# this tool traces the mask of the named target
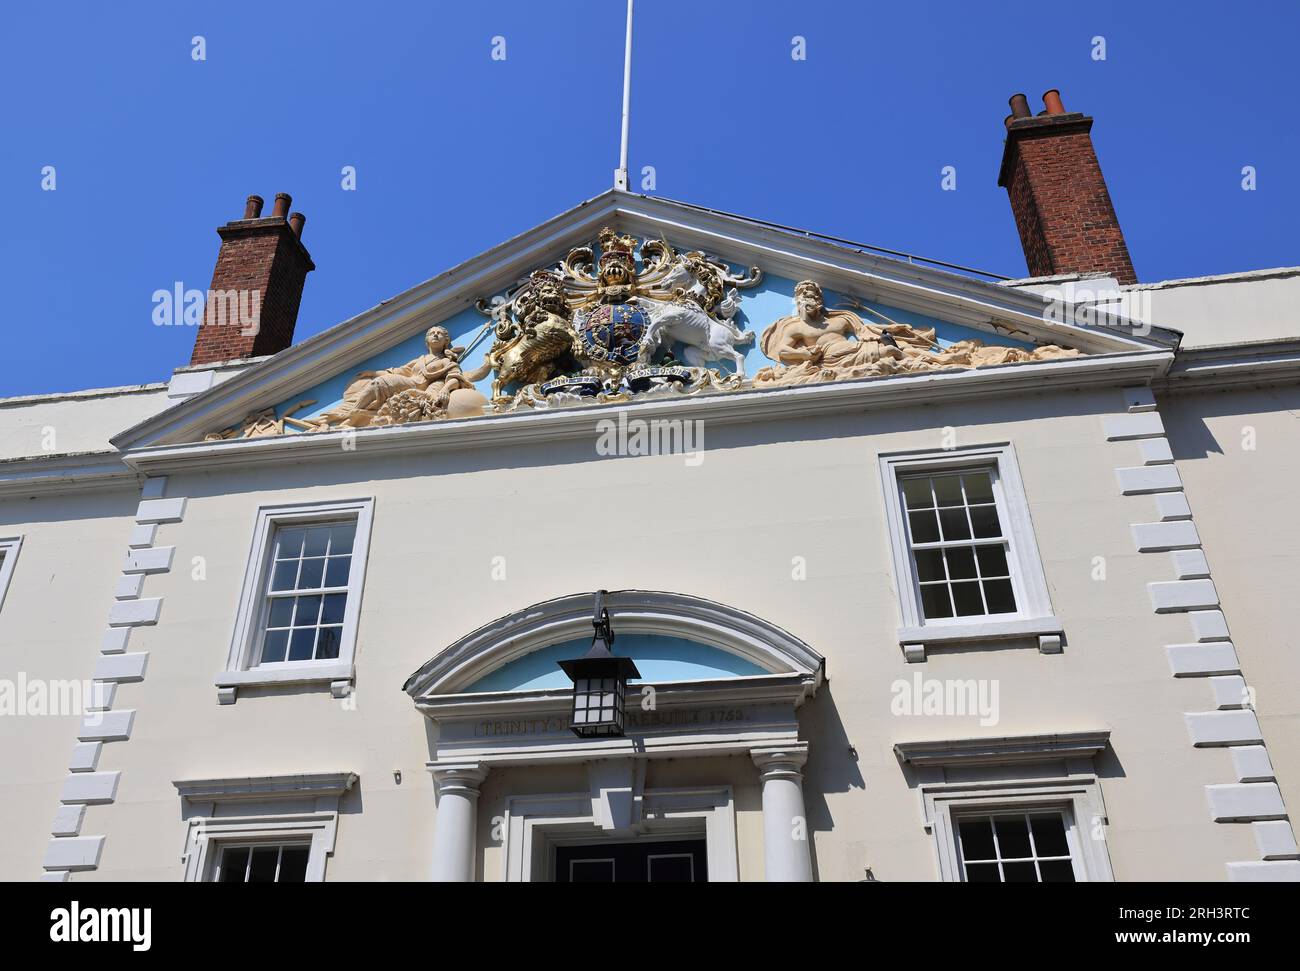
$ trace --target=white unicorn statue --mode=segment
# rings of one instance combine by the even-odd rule
[[[650,318],[650,328],[643,341],[639,361],[646,364],[659,348],[670,348],[677,340],[685,344],[684,359],[689,366],[702,367],[711,362],[731,360],[741,378],[745,377],[745,353],[738,348],[753,343],[754,332],[742,331],[732,320],[740,305],[737,288],[725,289],[720,269],[700,254],[692,253],[676,262],[666,276],[656,281],[654,290],[673,294],[673,300],[639,295],[636,302]]]

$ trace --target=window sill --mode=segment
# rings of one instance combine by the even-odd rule
[[[984,620],[914,627],[898,628],[898,641],[908,662],[925,661],[927,649],[972,644],[1022,640],[1037,637],[1040,652],[1047,654],[1062,653],[1063,624],[1054,616],[1022,618],[998,621]]]
[[[346,662],[306,663],[252,668],[248,670],[222,672],[215,680],[219,704],[232,704],[236,701],[238,689],[246,687],[260,687],[303,684],[330,683],[331,693],[336,698],[345,697],[351,691],[355,675],[354,665]]]

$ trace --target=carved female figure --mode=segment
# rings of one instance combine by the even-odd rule
[[[424,409],[430,417],[440,417],[446,413],[452,392],[463,389],[473,390],[473,384],[461,371],[458,360],[461,349],[451,347],[451,336],[445,327],[435,325],[426,332],[425,339],[427,353],[405,364],[380,371],[362,371],[348,386],[339,405],[314,419],[322,429],[341,426],[362,427],[373,424],[386,403],[405,392],[415,392],[428,401]]]

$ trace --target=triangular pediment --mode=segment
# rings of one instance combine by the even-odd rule
[[[126,450],[193,443],[499,416],[550,408],[702,395],[735,395],[838,381],[889,380],[927,373],[1039,367],[1063,359],[1168,351],[1178,334],[1146,326],[1091,325],[1055,306],[1051,297],[844,246],[685,204],[610,191],[242,372],[117,436],[113,444]],[[447,330],[447,346],[429,331],[435,325]],[[812,289],[823,310],[807,309]]]

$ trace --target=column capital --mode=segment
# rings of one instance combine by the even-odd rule
[[[440,795],[448,793],[457,793],[475,798],[479,793],[479,787],[488,774],[489,768],[485,762],[429,762],[426,766],[432,775]]]
[[[758,768],[763,779],[785,777],[802,779],[802,768],[808,759],[808,743],[797,741],[789,744],[755,747],[750,750],[751,757]]]

